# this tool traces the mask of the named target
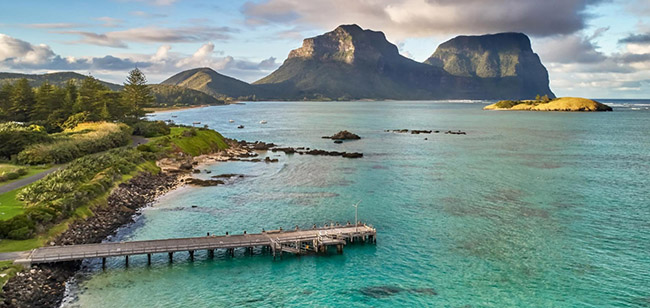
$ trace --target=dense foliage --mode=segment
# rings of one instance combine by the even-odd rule
[[[145,115],[143,109],[153,101],[153,94],[147,85],[145,76],[138,69],[134,69],[129,75],[122,91],[114,91],[98,80],[90,76],[84,79],[80,83],[75,80],[70,80],[62,88],[45,81],[38,88],[33,89],[26,78],[20,79],[13,83],[4,83],[0,88],[0,121],[13,121],[29,123],[36,123],[46,127],[50,133],[74,126],[69,124],[70,121],[74,122],[83,116],[83,121],[132,121]]]
[[[54,141],[47,143],[40,143],[31,145],[27,147],[17,155],[17,162],[24,164],[65,163],[82,156],[126,145],[130,142],[131,128],[125,124],[121,124],[102,122],[96,123],[83,123],[78,125],[73,129],[69,129],[61,133],[54,134]]]
[[[147,138],[152,137],[167,135],[170,133],[170,129],[166,123],[162,121],[139,121],[133,125],[133,134],[136,135],[147,137]]]
[[[207,94],[194,89],[179,86],[158,84],[159,85],[150,85],[156,101],[156,107],[162,107],[185,106],[208,105],[214,105],[225,104],[225,102]]]
[[[38,143],[45,143],[49,142],[53,139],[46,133],[42,127],[34,125],[28,126],[10,122],[8,123],[0,123],[0,158],[9,159],[14,155],[24,150],[27,146]]]
[[[26,203],[28,207],[25,212],[5,221],[0,221],[0,237],[14,239],[26,239],[49,226],[71,216],[77,208],[109,191],[117,180],[136,169],[137,165],[144,162],[148,159],[152,159],[151,154],[132,149],[120,148],[97,154],[85,156],[74,161],[66,168],[55,172],[27,187],[18,193],[18,198]]]

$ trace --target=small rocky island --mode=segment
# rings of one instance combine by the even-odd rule
[[[343,130],[331,136],[325,136],[321,137],[324,139],[343,140],[356,140],[361,139],[361,137],[357,135],[346,130]]]
[[[487,110],[517,110],[540,111],[583,111],[587,112],[600,111],[612,111],[611,107],[591,99],[572,97],[566,97],[550,99],[547,96],[533,100],[504,100],[487,106],[482,109]]]

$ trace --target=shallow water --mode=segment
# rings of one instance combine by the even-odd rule
[[[154,265],[146,267],[146,256],[132,257],[128,270],[121,258],[111,259],[105,273],[91,261],[64,306],[75,307],[214,307],[339,306],[535,307],[649,307],[650,299],[650,111],[622,105],[609,113],[498,112],[481,110],[484,104],[429,102],[260,102],[159,113],[152,117],[188,124],[198,120],[228,137],[323,149],[364,152],[364,159],[273,154],[280,163],[227,162],[208,167],[213,174],[239,173],[247,176],[220,187],[184,188],[163,197],[155,206],[145,210],[137,223],[119,234],[121,240],[139,240],[261,230],[354,220],[354,203],[360,200],[359,217],[378,229],[377,245],[348,245],[342,255],[290,257],[275,262],[267,255],[208,258],[206,252],[197,252],[196,262],[189,262],[187,253],[178,253],[170,266],[166,254],[154,255]],[[465,130],[468,135],[418,135],[389,133],[385,129]],[[364,139],[337,144],[319,137],[347,129],[360,135]]]

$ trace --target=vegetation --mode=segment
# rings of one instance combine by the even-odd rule
[[[4,220],[9,219],[15,216],[24,212],[24,203],[16,198],[18,193],[21,189],[16,189],[5,193],[0,194],[0,220]]]
[[[126,145],[130,142],[131,128],[124,124],[101,122],[95,123],[83,123],[78,125],[73,129],[68,129],[61,133],[54,134],[52,142],[35,144],[29,146],[22,151],[16,156],[19,163],[32,165],[48,163],[64,163],[85,155],[95,153],[117,147]]]
[[[28,146],[32,144],[50,142],[52,139],[45,131],[43,127],[35,125],[26,126],[16,123],[0,123],[0,158],[9,159],[23,150]]]
[[[16,195],[17,200],[24,202],[25,208],[24,212],[0,223],[0,237],[18,240],[28,239],[36,233],[44,230],[48,227],[69,217],[80,207],[92,200],[108,192],[121,177],[135,170],[138,165],[145,163],[149,159],[153,159],[152,154],[131,149],[121,148],[98,154],[85,156],[74,161],[66,168],[55,172],[19,191]]]
[[[169,127],[165,122],[161,121],[141,121],[133,124],[133,134],[136,135],[147,137],[147,138],[159,136],[168,135],[171,131]]]
[[[8,261],[0,261],[0,286],[4,286],[5,283],[23,269],[24,268],[20,265],[14,265],[12,260]]]
[[[487,110],[522,110],[545,111],[611,111],[612,108],[593,100],[582,98],[570,97],[566,97],[551,99],[545,95],[540,97],[539,94],[535,100],[510,101],[512,100],[501,101],[483,108]]]
[[[161,84],[159,85],[150,85],[156,101],[156,107],[183,107],[188,106],[211,105],[216,105],[225,104],[225,102],[212,96],[197,90],[179,86],[171,85],[165,85]]]
[[[182,152],[195,156],[210,153],[228,148],[228,146],[223,136],[216,131],[204,128],[193,128],[180,126],[171,128],[171,133],[167,136],[154,138],[148,148],[141,150],[152,151],[157,151]]]

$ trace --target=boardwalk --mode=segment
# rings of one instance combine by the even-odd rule
[[[362,224],[358,226],[350,225],[316,229],[283,231],[279,230],[271,231],[255,234],[244,234],[217,236],[124,242],[114,242],[108,243],[45,247],[32,250],[30,254],[23,259],[16,260],[16,263],[28,266],[32,264],[72,261],[94,258],[102,258],[104,264],[107,257],[113,257],[124,256],[128,265],[128,257],[132,255],[148,255],[148,261],[151,262],[151,254],[160,253],[167,253],[171,262],[175,252],[187,251],[193,261],[195,250],[207,250],[209,256],[214,256],[214,251],[218,249],[225,249],[229,254],[234,255],[234,248],[246,248],[251,250],[255,247],[267,248],[274,258],[284,252],[296,254],[302,254],[310,252],[326,252],[328,247],[335,246],[338,252],[342,253],[344,245],[358,241],[376,242],[376,229]]]

